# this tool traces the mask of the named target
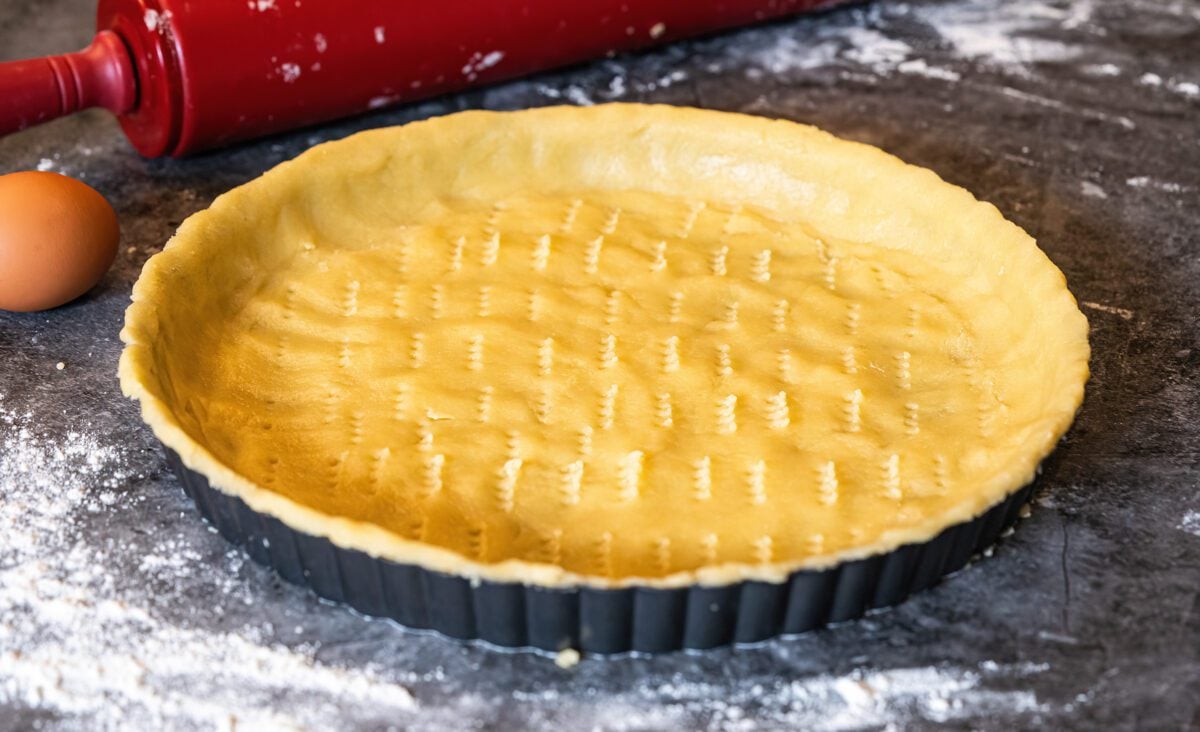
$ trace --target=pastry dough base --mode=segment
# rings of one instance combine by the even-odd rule
[[[222,197],[188,221],[142,274],[127,317],[120,379],[159,438],[216,487],[300,530],[376,556],[460,575],[549,585],[672,586],[754,579],[779,582],[795,569],[824,567],[929,539],[948,526],[974,518],[1023,485],[1071,422],[1087,381],[1087,326],[1060,274],[1025,233],[964,191],[876,150],[791,123],[689,109],[612,105],[500,114],[473,112],[360,135],[321,146]]]

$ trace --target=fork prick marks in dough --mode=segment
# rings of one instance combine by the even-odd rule
[[[667,537],[658,537],[653,544],[655,565],[659,573],[664,575],[669,573],[671,565],[671,540]]]
[[[513,512],[516,488],[523,464],[522,460],[518,458],[506,460],[498,471],[496,491],[498,505],[506,513]]]
[[[430,314],[433,319],[439,319],[444,315],[445,293],[445,286],[439,283],[432,286],[429,299]]]
[[[838,258],[830,258],[824,264],[823,280],[830,291],[835,291],[837,287],[837,276]]]
[[[831,253],[828,246],[822,240],[818,239],[815,242],[817,255],[823,266],[823,271],[822,278],[827,288],[831,291],[836,290],[837,280],[837,276],[838,258]]]
[[[538,367],[538,375],[543,378],[547,378],[552,375],[554,363],[554,350],[555,342],[553,337],[547,337],[539,344],[537,361]]]
[[[734,393],[726,396],[718,398],[715,411],[715,415],[716,431],[720,434],[726,435],[731,434],[737,431],[736,413],[737,397]]]
[[[920,433],[920,408],[918,403],[914,402],[908,402],[904,404],[905,411],[904,420],[905,432],[907,435],[914,436]]]
[[[708,501],[712,496],[712,462],[710,457],[706,455],[696,461],[693,465],[693,497],[699,501]]]
[[[342,451],[335,457],[328,462],[329,476],[329,485],[336,487],[341,485],[343,471],[347,461],[348,455],[348,451]]]
[[[790,349],[786,348],[780,348],[776,355],[776,366],[779,379],[783,382],[789,384],[794,383],[792,355]]]
[[[882,474],[883,494],[886,498],[898,501],[902,499],[902,494],[900,472],[900,458],[898,454],[892,454],[883,462],[882,469]]]
[[[617,342],[615,334],[607,333],[601,337],[598,359],[599,368],[603,370],[610,369],[616,366],[618,362],[618,357],[616,353],[616,346]]]
[[[678,349],[679,341],[679,337],[673,335],[664,340],[662,346],[662,355],[660,367],[660,372],[664,375],[678,372],[680,367],[680,362]]]
[[[528,291],[526,302],[526,319],[532,323],[538,321],[541,313],[541,294],[539,288],[534,288]]]
[[[847,432],[855,433],[861,431],[861,407],[863,400],[863,392],[859,389],[857,389],[845,395],[844,400],[843,411],[845,426]]]
[[[608,430],[612,428],[614,422],[616,402],[619,390],[619,385],[615,383],[605,389],[601,396],[598,414],[601,429]]]
[[[427,455],[432,454],[434,447],[434,436],[429,419],[422,419],[417,425],[417,435],[418,439],[417,448],[418,452]]]
[[[746,480],[747,487],[750,503],[754,505],[763,505],[767,501],[765,484],[766,464],[764,460],[760,459],[750,465],[747,471]]]
[[[640,487],[644,465],[644,453],[638,449],[628,453],[622,460],[618,468],[619,499],[625,502],[631,502],[637,500],[640,495]]]
[[[336,421],[338,410],[344,394],[335,386],[330,386],[323,400],[324,411],[323,422],[329,426]]]
[[[877,286],[881,292],[883,292],[888,299],[894,299],[896,295],[895,289],[882,266],[878,264],[872,264],[871,268],[876,280]]]
[[[544,383],[539,389],[537,398],[534,409],[535,418],[541,424],[548,424],[551,418],[551,414],[553,409],[553,383]]]
[[[848,346],[842,349],[842,355],[841,360],[844,372],[849,375],[854,375],[858,373],[858,365],[855,350],[852,346]]]
[[[556,528],[551,531],[542,538],[542,556],[544,561],[551,564],[560,564],[562,559],[562,529]]]
[[[671,428],[674,424],[672,398],[670,392],[661,392],[656,395],[656,402],[655,415],[657,424],[663,428]]]
[[[595,274],[598,270],[600,260],[604,245],[605,237],[602,235],[594,238],[587,244],[584,253],[584,272],[587,274]]]
[[[772,310],[772,330],[776,333],[782,333],[786,331],[788,317],[791,307],[790,301],[784,299],[777,299]]]
[[[722,320],[724,325],[731,328],[737,326],[739,321],[740,302],[736,300],[731,300],[725,304],[722,316]]]
[[[384,447],[372,452],[368,472],[368,488],[371,493],[375,493],[382,482],[382,478],[385,471],[391,455],[391,451],[388,447]]]
[[[490,421],[491,416],[494,387],[487,385],[480,389],[477,399],[476,406],[476,420],[481,423],[486,423]]]
[[[415,369],[420,368],[425,364],[425,335],[420,332],[412,333],[409,350],[409,363],[410,367]]]
[[[606,296],[604,310],[604,320],[605,324],[610,325],[617,323],[620,317],[622,294],[620,290],[613,289],[609,291]]]
[[[677,239],[687,239],[690,235],[700,215],[706,207],[706,202],[700,201],[690,205],[687,213],[677,234]]]
[[[607,216],[601,228],[601,233],[606,236],[615,232],[618,226],[622,213],[622,209],[618,207],[612,209]]]
[[[751,271],[751,278],[754,282],[761,283],[765,283],[769,281],[771,277],[770,267],[772,256],[772,249],[764,249],[754,255]]]
[[[267,485],[274,485],[278,478],[277,474],[280,461],[278,457],[270,456],[266,462],[265,475],[262,482]],[[373,483],[371,488],[373,491]]]
[[[358,299],[361,286],[359,281],[355,280],[347,284],[343,295],[342,310],[343,317],[351,317],[357,315],[358,309]]]
[[[827,461],[818,467],[818,500],[825,505],[833,505],[839,500],[839,484],[835,462]]]
[[[773,561],[774,555],[774,544],[773,539],[769,536],[762,536],[754,541],[754,556],[756,561],[760,564],[769,564]]]
[[[934,474],[935,484],[940,495],[944,495],[948,493],[950,488],[948,462],[944,455],[939,454],[934,457]]]
[[[481,523],[477,523],[470,526],[467,531],[469,551],[470,555],[479,560],[485,560],[487,555],[487,543],[486,526]]]
[[[459,236],[454,241],[450,253],[448,269],[452,272],[457,272],[462,269],[463,257],[466,241],[466,236]]]
[[[854,337],[858,335],[861,318],[861,303],[853,302],[847,306],[847,312],[845,320],[845,326],[847,335]]]
[[[920,307],[913,303],[907,307],[905,337],[911,340],[916,338],[918,334],[921,315]]]
[[[483,334],[475,334],[468,340],[467,357],[467,368],[472,371],[481,371],[484,366],[483,354],[485,342]]]
[[[656,243],[653,248],[652,253],[652,260],[649,268],[651,272],[659,272],[667,269],[667,244],[665,240]]]
[[[725,245],[721,245],[712,252],[709,259],[709,269],[711,274],[715,276],[727,276],[727,259],[729,251],[729,247]]]
[[[580,458],[585,458],[591,456],[594,436],[594,429],[589,425],[582,425],[577,432],[577,451]]]
[[[298,293],[297,288],[294,284],[288,284],[285,291],[283,313],[282,318],[286,321],[292,320],[295,315],[295,305]]]
[[[723,343],[717,345],[716,356],[716,365],[715,372],[718,379],[723,381],[729,378],[733,375],[733,370],[731,356],[731,348],[729,344]]]
[[[897,384],[901,390],[910,390],[912,385],[911,368],[911,355],[907,350],[899,353],[895,356]]]
[[[579,199],[574,199],[568,206],[563,216],[562,222],[559,228],[560,233],[565,234],[571,232],[579,212],[584,202]]]
[[[500,220],[508,208],[507,204],[498,201],[494,203],[485,221],[484,234],[488,237],[498,233]]]
[[[408,287],[405,285],[398,285],[394,290],[391,298],[392,314],[393,318],[405,318],[408,314]]]
[[[547,268],[551,252],[552,243],[550,235],[542,235],[537,240],[531,255],[531,260],[532,268],[537,272],[544,272]]]
[[[787,393],[781,390],[767,397],[765,410],[768,426],[773,430],[784,430],[788,428],[791,422],[790,417]]]
[[[683,304],[685,296],[683,292],[679,291],[675,291],[670,295],[669,308],[669,322],[673,323],[677,323],[681,321]]]
[[[566,506],[578,505],[581,499],[582,485],[585,469],[583,460],[576,460],[563,467],[560,485],[561,503]]]
[[[522,442],[520,433],[514,430],[508,430],[506,433],[506,438],[505,447],[507,460],[518,459],[522,457]]]
[[[605,531],[600,535],[595,544],[595,563],[597,571],[601,576],[610,577],[613,572],[612,551],[613,537],[610,532]]]
[[[427,535],[428,523],[427,517],[423,515],[418,515],[413,518],[409,524],[409,534],[412,539],[418,541],[424,541]]]
[[[735,227],[735,223],[742,213],[744,207],[740,204],[737,204],[731,209],[727,218],[721,229],[721,236],[728,236],[733,233]]]
[[[481,250],[480,262],[483,266],[488,267],[493,265],[498,261],[501,245],[501,237],[499,231],[494,231],[485,238]]]
[[[393,420],[402,421],[407,419],[411,408],[411,402],[412,386],[407,382],[401,382],[396,385],[393,401]]]
[[[402,237],[398,243],[396,253],[396,267],[399,274],[404,275],[408,275],[411,256],[411,242],[406,238]]]
[[[350,432],[350,443],[356,447],[362,444],[363,438],[365,415],[360,411],[355,410],[351,415],[349,420]]]
[[[492,287],[489,285],[483,285],[479,287],[477,298],[477,317],[484,318],[491,316],[491,297]]]
[[[423,488],[426,497],[432,497],[440,493],[444,489],[443,474],[446,459],[445,454],[431,454],[425,458],[423,472]]]

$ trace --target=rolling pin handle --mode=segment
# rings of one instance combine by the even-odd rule
[[[101,31],[87,48],[76,53],[0,63],[0,135],[18,131],[37,124],[90,107],[103,107],[117,114],[123,114],[132,110],[137,103],[137,85],[130,53],[121,38],[113,31]]]

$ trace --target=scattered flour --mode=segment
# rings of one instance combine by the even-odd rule
[[[1126,184],[1130,187],[1135,188],[1152,189],[1167,193],[1179,193],[1187,191],[1188,187],[1176,182],[1158,180],[1147,176],[1130,177],[1126,180]]]
[[[951,44],[957,56],[1014,71],[1022,71],[1037,63],[1060,63],[1075,60],[1081,51],[1078,47],[1039,37],[1037,33],[1053,26],[1069,30],[1083,26],[1091,20],[1094,10],[1092,0],[1076,0],[1066,3],[1037,0],[964,0],[947,3],[914,6],[911,10],[912,16],[933,28],[943,40]]]
[[[1161,75],[1154,73],[1145,73],[1139,77],[1138,83],[1143,86],[1163,89],[1191,99],[1200,99],[1200,83],[1172,78],[1164,79]]]
[[[298,64],[291,62],[286,62],[279,65],[276,71],[285,83],[291,83],[297,80],[301,75],[302,71]]]
[[[1129,321],[1136,317],[1134,311],[1128,309],[1096,302],[1085,301],[1081,301],[1080,304],[1089,309],[1117,316],[1124,320]]]
[[[54,441],[36,431],[31,413],[9,410],[0,397],[0,702],[47,710],[68,719],[87,720],[82,729],[143,728],[201,729],[246,727],[325,728],[338,724],[338,704],[363,705],[394,715],[411,714],[417,705],[405,687],[381,678],[372,668],[343,669],[314,662],[315,647],[291,649],[267,641],[251,630],[240,633],[180,628],[157,619],[151,611],[155,599],[149,587],[121,588],[108,550],[85,540],[81,525],[91,515],[115,506],[126,511],[140,500],[123,490],[135,476],[129,454],[81,427]],[[149,577],[170,583],[196,570],[199,554],[163,536],[152,540],[138,568]]]
[[[1010,720],[1015,714],[1034,714],[1047,709],[1030,690],[998,691],[979,688],[983,679],[998,674],[1027,678],[1049,670],[1042,664],[1003,665],[988,661],[976,670],[928,667],[859,671],[842,676],[822,675],[741,685],[731,694],[726,684],[678,680],[648,685],[628,694],[606,700],[590,719],[582,717],[593,729],[632,730],[686,727],[698,705],[709,717],[708,728],[725,730],[802,729],[818,732],[904,728],[903,720],[921,720],[926,724],[962,723],[987,719],[992,714],[1003,712]],[[747,710],[776,709],[766,724]],[[661,702],[656,708],[646,702]]]
[[[700,56],[719,46],[723,53],[705,67],[713,74],[739,69],[755,80],[767,74],[781,76],[831,68],[850,78],[862,78],[863,73],[876,77],[905,74],[951,83],[962,80],[963,72],[934,63],[934,55],[945,60],[947,48],[956,67],[963,65],[1022,78],[1036,73],[1036,65],[1074,63],[1081,59],[1084,46],[1046,37],[1051,30],[1087,33],[1095,13],[1095,0],[955,0],[951,2],[887,2],[823,16],[810,23],[783,25],[742,31],[738,43],[728,47],[721,41],[701,42],[695,47]],[[614,100],[668,86],[660,81],[638,82],[630,78],[628,69],[619,63],[605,91],[590,92],[579,86],[537,85],[542,95],[582,105]],[[913,37],[913,23],[929,28],[936,51],[901,40],[895,36]],[[1095,63],[1080,67],[1081,73],[1096,76],[1120,76],[1123,68],[1111,63]],[[1186,96],[1200,89],[1189,82],[1159,80],[1159,84]]]
[[[1178,527],[1179,529],[1200,537],[1200,510],[1191,510],[1184,515]]]

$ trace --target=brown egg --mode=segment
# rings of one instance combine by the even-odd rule
[[[98,282],[115,259],[119,237],[119,228],[115,212],[105,199],[90,186],[69,177],[54,173],[28,171],[0,176],[0,309],[24,312],[43,310],[60,306],[84,294]]]

